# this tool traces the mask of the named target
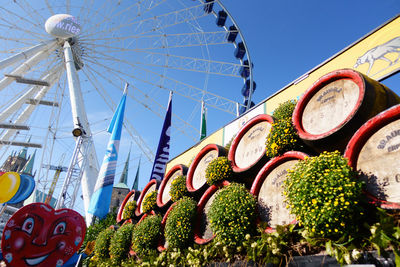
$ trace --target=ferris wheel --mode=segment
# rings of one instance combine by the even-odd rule
[[[40,163],[36,176],[38,190],[47,193],[53,177],[49,166],[58,164],[61,154],[72,157],[82,130],[89,138],[81,152],[89,157],[87,165],[95,168],[97,163],[93,140],[104,131],[104,125],[109,121],[123,91],[125,83],[129,83],[128,100],[124,124],[126,133],[134,143],[136,154],[142,154],[151,162],[155,157],[148,139],[149,133],[158,132],[165,112],[169,91],[174,91],[173,108],[173,136],[179,143],[187,148],[196,143],[199,138],[199,121],[202,102],[206,106],[209,120],[216,119],[222,126],[250,107],[252,94],[255,88],[252,72],[252,63],[246,43],[238,25],[219,0],[140,0],[136,1],[110,0],[95,1],[91,0],[7,0],[0,8],[0,160],[4,161],[15,146],[37,147],[37,159]],[[79,181],[70,189],[76,193]]]

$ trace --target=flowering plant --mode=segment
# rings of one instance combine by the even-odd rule
[[[217,194],[213,202],[211,203],[208,215],[210,220],[210,224],[211,228],[216,235],[216,239],[224,245],[232,248],[241,244],[245,239],[246,234],[252,234],[255,228],[256,212],[256,204],[257,202],[254,196],[248,192],[244,185],[235,183],[233,183],[221,189],[215,194]]]
[[[109,258],[109,250],[111,238],[113,237],[114,231],[114,230],[110,228],[107,228],[102,231],[101,231],[96,239],[95,246],[94,250],[95,258],[100,259]]]
[[[157,204],[156,199],[157,201],[157,191],[153,191],[145,195],[142,206],[143,213],[145,213],[149,212],[155,208]]]
[[[169,247],[174,248],[184,248],[188,246],[193,240],[193,224],[196,214],[196,202],[192,199],[188,197],[184,197],[175,203],[176,204],[172,209],[168,216],[165,227],[165,239]]]
[[[297,103],[297,100],[292,99],[279,104],[279,105],[274,111],[272,115],[273,116],[275,120],[289,119],[290,120],[292,119],[292,115],[294,110]]]
[[[304,160],[297,163],[294,168],[288,172],[287,177],[283,185],[286,198],[287,207],[296,215],[299,222],[311,236],[320,236],[333,238],[340,237],[347,233],[349,234],[355,231],[357,218],[363,215],[362,207],[359,203],[362,196],[363,181],[356,179],[356,174],[348,164],[347,159],[340,155],[338,151],[333,152],[324,152],[317,157],[309,157]]]
[[[186,176],[180,175],[174,179],[171,183],[171,187],[169,193],[170,196],[172,201],[175,202],[177,201],[186,195],[187,195],[188,191],[186,185]]]
[[[133,230],[132,239],[132,249],[140,256],[144,256],[149,254],[155,251],[158,241],[161,235],[161,222],[162,218],[158,215],[151,215],[144,218],[141,222],[137,224]]]
[[[111,257],[114,264],[119,264],[122,260],[127,258],[131,245],[132,238],[132,234],[134,226],[133,224],[126,224],[122,226],[115,232],[110,241],[110,247],[109,249],[110,253],[110,257]]]
[[[266,153],[267,157],[272,158],[281,155],[287,151],[296,150],[302,150],[302,143],[298,136],[298,135],[291,121],[287,119],[279,120],[272,124],[272,128],[266,139]]]
[[[122,215],[122,219],[127,220],[125,219],[130,219],[134,213],[135,210],[137,206],[137,202],[134,200],[130,201],[128,201],[124,207]]]
[[[214,159],[210,162],[206,169],[205,177],[207,181],[207,184],[212,185],[224,180],[228,180],[232,179],[233,175],[233,172],[231,163],[227,157],[223,156]]]

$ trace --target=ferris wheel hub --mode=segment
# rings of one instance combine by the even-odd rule
[[[80,32],[81,30],[81,26],[77,19],[73,16],[68,14],[56,14],[47,19],[46,23],[45,24],[45,28],[46,32],[55,37],[59,38],[66,39],[77,36]]]

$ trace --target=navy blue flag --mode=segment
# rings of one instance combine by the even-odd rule
[[[155,158],[150,179],[156,179],[161,181],[164,176],[166,164],[169,159],[170,137],[171,128],[172,102],[172,90],[169,96],[169,100],[167,110],[159,142],[158,147]]]

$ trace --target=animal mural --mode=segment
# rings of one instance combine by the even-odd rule
[[[60,267],[79,249],[83,242],[86,232],[86,225],[82,216],[78,213],[70,209],[63,209],[55,210],[49,205],[42,203],[33,203],[20,208],[9,220],[4,229],[1,244],[2,253],[7,266],[11,267],[34,266],[40,267],[49,266],[55,266]]]
[[[366,74],[369,75],[372,68],[376,60],[383,60],[388,62],[390,66],[398,62],[400,57],[400,36],[394,38],[383,44],[377,46],[369,50],[363,55],[358,58],[354,66],[354,68],[356,68],[361,65],[367,63],[369,64],[368,70]],[[393,60],[390,59],[386,56],[390,53],[397,53],[397,58]]]

